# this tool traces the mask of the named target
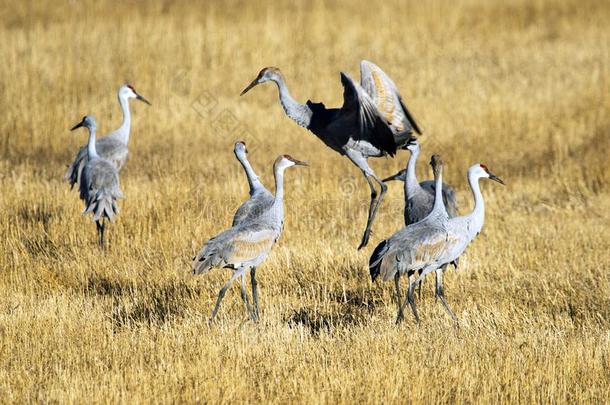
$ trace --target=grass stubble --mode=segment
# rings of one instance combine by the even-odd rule
[[[610,395],[609,193],[610,99],[609,79],[610,6],[597,1],[403,2],[393,0],[376,6],[367,2],[180,2],[0,2],[0,339],[0,402],[348,402],[604,402]],[[340,105],[342,92],[337,71],[346,70],[356,77],[360,59],[372,59],[391,75],[422,127],[424,156],[439,152],[448,164],[447,181],[456,186],[463,214],[472,206],[464,172],[473,162],[484,162],[509,185],[483,184],[487,213],[485,228],[461,262],[462,268],[445,276],[448,299],[461,321],[457,329],[432,294],[432,281],[425,282],[420,307],[422,323],[395,326],[391,285],[371,284],[365,263],[376,243],[402,226],[402,189],[392,183],[367,249],[356,251],[366,216],[368,188],[356,168],[284,117],[272,85],[258,87],[240,99],[239,92],[264,65],[280,66],[295,97]],[[189,259],[205,240],[228,226],[233,212],[246,196],[246,180],[231,152],[235,139],[247,141],[251,160],[267,185],[272,185],[271,162],[282,152],[310,162],[310,169],[287,172],[286,225],[281,240],[259,271],[262,317],[259,325],[248,321],[236,287],[229,292],[215,324],[206,323],[214,301],[230,271],[218,270],[197,279],[190,274]],[[61,179],[67,163],[87,136],[67,130],[85,114],[95,114],[102,134],[117,126],[121,118],[114,91],[127,80],[154,103],[152,107],[132,101],[133,127],[129,160],[120,178],[126,197],[118,222],[108,228],[110,248],[102,254],[95,243],[95,226],[81,213],[81,202]],[[381,176],[403,168],[408,154],[401,151],[395,159],[373,159],[372,164]],[[431,176],[422,158],[419,177]]]

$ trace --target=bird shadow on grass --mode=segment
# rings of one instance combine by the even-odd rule
[[[337,289],[329,293],[329,300],[332,307],[337,308],[333,311],[329,310],[322,311],[316,308],[310,307],[303,307],[292,312],[285,320],[290,327],[303,327],[309,330],[314,336],[318,336],[322,332],[332,333],[334,328],[343,328],[356,325],[365,325],[370,322],[371,316],[377,306],[384,302],[379,293],[370,288],[358,288],[353,290],[347,289]]]
[[[186,317],[191,306],[188,302],[198,299],[201,293],[200,288],[180,281],[154,285],[145,280],[139,280],[138,282],[114,280],[101,276],[90,276],[85,287],[85,294],[111,297],[112,303],[111,312],[109,316],[114,330],[127,329],[139,327],[160,327],[164,325]]]

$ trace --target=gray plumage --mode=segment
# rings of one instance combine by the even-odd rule
[[[371,197],[367,222],[359,249],[367,245],[373,223],[387,187],[368,165],[368,157],[393,156],[397,150],[404,147],[414,133],[422,133],[403,101],[394,82],[377,65],[363,60],[360,65],[361,77],[360,85],[346,74],[341,72],[341,82],[343,86],[343,106],[339,108],[326,108],[324,104],[309,101],[305,104],[298,103],[291,95],[285,83],[285,79],[279,69],[272,67],[262,69],[256,79],[242,91],[242,95],[258,84],[270,81],[277,83],[281,104],[287,115],[299,125],[308,129],[330,148],[345,156],[362,171],[370,187]],[[374,181],[379,186],[380,192],[375,189]]]
[[[107,135],[96,140],[96,150],[99,155],[110,163],[120,172],[127,159],[128,153],[128,144],[131,126],[131,116],[128,99],[135,98],[151,105],[145,98],[138,94],[131,85],[122,85],[118,91],[118,98],[123,114],[123,122],[119,128]],[[63,178],[70,183],[71,188],[80,182],[82,172],[88,160],[87,145],[85,145],[80,148],[65,174]]]
[[[441,204],[436,204],[443,199],[438,190],[435,194],[435,205],[429,216],[418,222],[410,225],[393,235],[377,247],[369,262],[369,267],[373,278],[382,275],[385,281],[400,272],[409,275],[417,275],[416,281],[409,284],[409,290],[404,304],[399,304],[398,322],[402,319],[404,306],[409,303],[416,320],[419,320],[415,303],[413,299],[413,290],[429,272],[436,272],[437,290],[437,295],[453,319],[458,320],[449,307],[442,290],[442,271],[437,271],[455,260],[461,255],[469,244],[481,231],[484,220],[484,204],[478,181],[481,178],[488,178],[503,183],[498,177],[494,175],[483,165],[477,165],[471,167],[468,172],[468,178],[475,201],[475,206],[472,212],[465,216],[449,218]],[[442,165],[440,171],[435,170],[436,187],[441,187]],[[397,283],[397,297],[401,292]]]
[[[245,221],[251,220],[269,209],[273,203],[274,197],[272,193],[268,191],[260,181],[247,158],[247,149],[244,142],[240,141],[235,144],[234,149],[234,154],[242,166],[247,177],[249,186],[249,192],[250,198],[241,205],[236,212],[233,219],[232,226],[235,226]]]
[[[246,219],[233,226],[229,229],[210,239],[193,259],[192,266],[194,274],[205,274],[213,268],[230,268],[236,271],[231,278],[220,291],[210,320],[216,316],[222,300],[227,290],[238,277],[243,276],[249,268],[251,272],[252,290],[254,302],[254,309],[250,309],[245,292],[245,281],[242,277],[242,297],[253,321],[258,319],[258,299],[255,275],[256,269],[265,259],[280,236],[284,221],[283,190],[283,178],[285,169],[295,165],[307,165],[304,163],[294,159],[286,154],[277,158],[274,164],[276,191],[272,204],[257,215]]]
[[[405,274],[408,278],[413,275],[418,275],[426,268],[437,263],[430,263],[430,258],[438,242],[437,237],[445,232],[449,218],[442,200],[442,172],[443,164],[441,158],[435,155],[431,159],[435,180],[435,189],[434,204],[429,214],[419,221],[410,224],[379,244],[374,251],[369,261],[369,269],[373,281],[380,275],[384,282],[394,277],[395,283],[397,304],[398,308],[397,323],[401,322],[404,317],[399,284],[400,274]],[[407,299],[411,307],[416,320],[419,320],[415,304],[412,297],[412,291],[414,284],[409,280],[409,289]],[[455,318],[444,297],[442,285],[437,282],[436,293],[451,316]],[[440,269],[444,262],[434,269]]]
[[[92,218],[97,227],[100,246],[104,247],[104,238],[105,220],[107,219],[113,222],[118,214],[118,210],[117,200],[124,197],[120,187],[118,171],[113,164],[99,155],[96,150],[96,144],[95,140],[96,130],[96,123],[94,117],[90,116],[85,116],[81,122],[72,128],[72,131],[80,127],[86,127],[89,131],[89,141],[87,147],[87,161],[83,168],[79,185],[80,197],[86,205],[83,214],[92,214]]]
[[[435,188],[435,181],[429,180],[419,182],[416,175],[416,163],[421,149],[418,140],[410,140],[407,147],[411,154],[406,168],[393,175],[382,180],[385,182],[396,180],[404,182],[404,196],[405,200],[404,215],[405,226],[419,221],[426,217],[432,209],[434,204]],[[458,215],[458,207],[457,202],[453,188],[445,183],[442,183],[442,196],[445,207],[450,218],[454,217]]]

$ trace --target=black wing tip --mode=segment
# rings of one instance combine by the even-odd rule
[[[388,241],[384,240],[384,241],[380,242],[374,250],[369,260],[369,270],[372,281],[374,283],[380,273],[381,262],[380,257]]]

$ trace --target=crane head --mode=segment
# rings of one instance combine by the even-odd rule
[[[248,153],[247,146],[246,148],[246,143],[243,141],[237,141],[234,146],[234,153],[237,154],[241,153],[246,154]]]
[[[293,158],[289,155],[280,155],[276,160],[274,163],[274,171],[286,169],[286,168],[297,165],[300,166],[308,166],[308,163],[303,161],[298,160]]]
[[[125,84],[119,88],[119,93],[118,91],[119,98],[129,99],[130,98],[135,98],[149,105],[151,105],[151,103],[137,92],[133,86],[129,84]]]
[[[482,177],[486,177],[503,185],[505,185],[504,181],[497,176],[491,172],[485,164],[478,164],[479,168],[483,171],[483,173]]]
[[[420,150],[420,146],[419,142],[416,137],[411,137],[407,143],[406,145],[406,149],[413,153],[414,152],[416,152]]]
[[[280,68],[274,67],[266,67],[261,70],[257,76],[240,94],[240,96],[244,95],[251,89],[257,85],[269,81],[276,81],[282,80],[282,74],[279,69]]]
[[[94,117],[93,116],[85,115],[80,122],[71,128],[71,132],[81,127],[85,127],[89,129],[97,127],[96,126],[96,122]]]
[[[439,174],[442,173],[442,170],[444,163],[440,155],[434,154],[436,155],[432,155],[431,159],[430,164],[433,170],[435,177]]]

